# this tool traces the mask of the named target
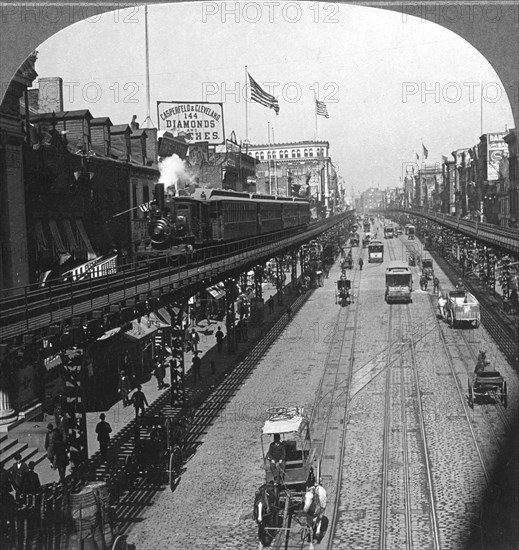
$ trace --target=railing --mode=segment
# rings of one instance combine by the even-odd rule
[[[473,220],[464,220],[447,214],[422,210],[394,208],[392,211],[404,213],[409,215],[422,217],[441,224],[465,234],[470,237],[483,240],[493,245],[508,248],[513,252],[519,252],[519,230],[517,229],[504,227]]]
[[[160,260],[147,262],[144,266],[103,277],[48,286],[47,288],[33,289],[26,287],[19,289],[10,289],[10,292],[20,291],[18,295],[0,299],[0,339],[6,339],[56,323],[68,318],[85,314],[95,309],[100,309],[143,294],[168,287],[170,293],[196,284],[203,279],[208,280],[222,278],[226,272],[276,256],[285,250],[302,244],[346,219],[352,212],[347,212],[330,219],[324,220],[310,226],[305,231],[297,230],[287,230],[277,233],[201,249],[194,252],[189,264],[181,265],[181,258],[164,258]]]

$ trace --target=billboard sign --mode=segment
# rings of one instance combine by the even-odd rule
[[[223,103],[199,102],[172,102],[158,101],[157,105],[159,130],[166,130],[174,133],[178,136],[183,136],[188,143],[192,143],[204,141],[209,143],[209,145],[219,145],[225,142],[223,111]]]
[[[507,156],[508,152],[508,145],[503,139],[506,134],[505,132],[499,133],[491,133],[487,134],[487,181],[495,181],[499,179],[499,174],[500,166],[503,156]]]

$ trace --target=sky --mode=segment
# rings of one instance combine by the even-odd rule
[[[427,163],[439,163],[455,149],[475,146],[482,132],[501,132],[514,126],[511,108],[499,78],[487,60],[461,37],[434,23],[375,8],[310,2],[248,2],[242,3],[202,2],[198,3],[154,5],[148,7],[151,119],[157,128],[157,101],[206,101],[223,103],[225,133],[228,138],[233,129],[239,141],[248,138],[253,144],[267,143],[269,122],[272,141],[281,142],[318,139],[330,142],[330,155],[348,193],[359,193],[371,187],[397,187],[407,166],[428,149]],[[113,124],[130,123],[133,114],[142,125],[147,116],[145,53],[145,21],[143,5],[100,15],[66,28],[38,47],[36,69],[40,77],[62,76],[64,83],[64,110],[89,109],[94,117],[109,116]],[[280,115],[256,103],[247,104],[248,122],[246,126],[245,68],[260,85],[279,99]],[[314,92],[327,106],[330,118],[315,117]]]

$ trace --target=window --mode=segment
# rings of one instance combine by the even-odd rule
[[[272,154],[272,158],[275,159],[276,159],[276,151],[273,151]]]
[[[260,155],[260,159],[263,160],[264,160],[264,152],[261,152]]]
[[[267,159],[271,159],[271,153],[269,152],[267,152]]]
[[[299,148],[297,151],[297,158],[300,158],[301,156],[301,151]]]
[[[311,147],[309,150],[309,156],[312,157],[313,157],[313,150]]]
[[[308,149],[304,149],[304,157],[308,157]]]
[[[149,187],[148,186],[144,186],[143,189],[143,203],[146,203],[150,201]]]
[[[284,153],[284,158],[288,158],[287,159],[289,158],[288,151],[289,150],[285,150]]]
[[[259,153],[256,153],[255,156],[256,159],[259,159]]]
[[[291,153],[292,158],[296,158],[296,154],[295,150],[292,150]]]

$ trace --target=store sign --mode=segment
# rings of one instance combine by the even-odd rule
[[[499,179],[499,174],[500,164],[504,156],[508,156],[508,145],[503,139],[506,134],[504,131],[501,133],[497,133],[487,134],[487,181],[495,181]]]
[[[189,143],[205,141],[212,145],[224,144],[225,140],[223,113],[223,103],[197,102],[165,102],[159,101],[157,103],[159,130],[167,130],[174,133],[178,136],[182,136]]]

